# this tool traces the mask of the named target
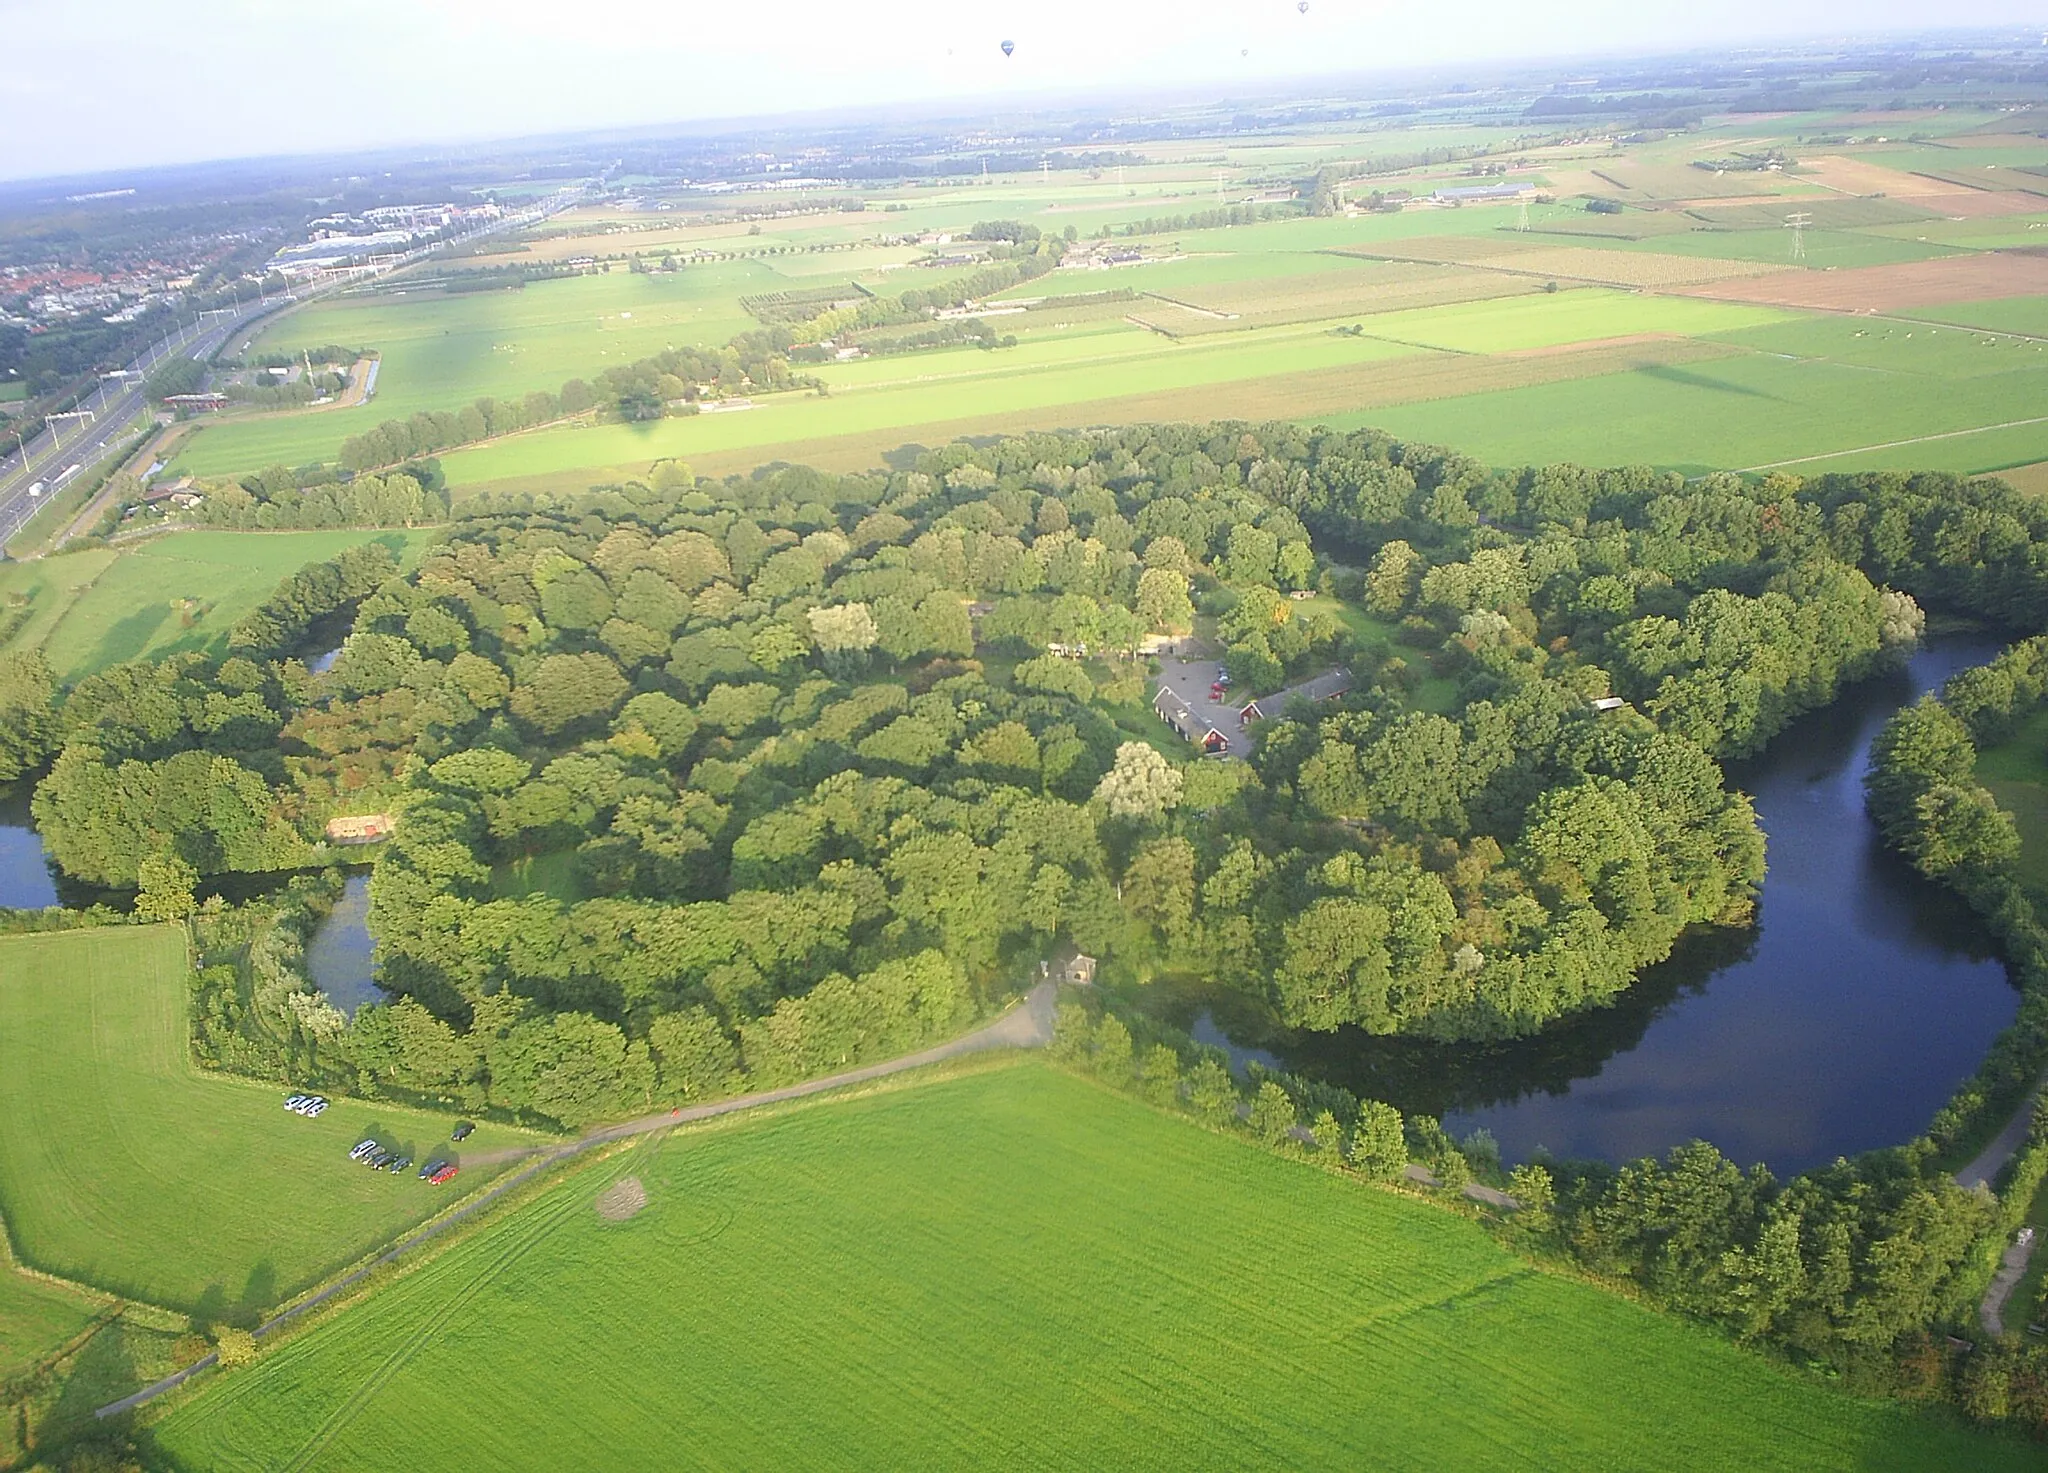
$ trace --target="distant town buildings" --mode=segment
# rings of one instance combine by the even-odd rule
[[[461,204],[447,202],[373,207],[356,214],[335,213],[308,221],[306,241],[280,249],[271,259],[269,267],[288,276],[305,278],[401,255],[419,243],[452,232],[470,229],[501,219],[503,212],[496,204]]]

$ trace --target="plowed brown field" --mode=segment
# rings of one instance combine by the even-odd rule
[[[1873,312],[2048,293],[2048,256],[2010,252],[1987,252],[1915,262],[1829,271],[1785,270],[1750,280],[1699,285],[1685,290],[1686,295],[1826,311]]]

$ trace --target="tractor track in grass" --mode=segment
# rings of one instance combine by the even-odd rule
[[[368,1262],[305,1299],[270,1317],[253,1332],[260,1339],[362,1282],[367,1276],[466,1220],[549,1167],[603,1145],[755,1107],[797,1099],[993,1048],[1041,1048],[1051,1041],[1056,987],[1043,981],[1001,1017],[961,1037],[906,1056],[793,1085],[687,1108],[652,1114],[592,1131],[572,1142],[527,1150],[490,1152],[471,1158],[471,1165],[492,1164],[532,1157],[531,1164],[493,1185],[471,1201],[414,1232]],[[195,1363],[94,1411],[97,1419],[119,1416],[149,1403],[217,1363],[217,1353],[210,1352]],[[542,1231],[555,1220],[552,1215],[541,1226]]]

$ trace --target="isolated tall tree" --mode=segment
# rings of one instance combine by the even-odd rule
[[[1376,555],[1366,578],[1364,603],[1370,611],[1383,615],[1399,614],[1415,595],[1423,566],[1423,559],[1408,542],[1396,540],[1384,544]]]
[[[1182,774],[1149,744],[1133,741],[1119,745],[1112,768],[1098,783],[1095,794],[1113,816],[1154,822],[1178,804],[1183,784]]]

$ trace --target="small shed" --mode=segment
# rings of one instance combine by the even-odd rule
[[[1622,709],[1626,704],[1625,699],[1614,696],[1608,696],[1593,700],[1590,704],[1592,709],[1597,712],[1607,712]]]

